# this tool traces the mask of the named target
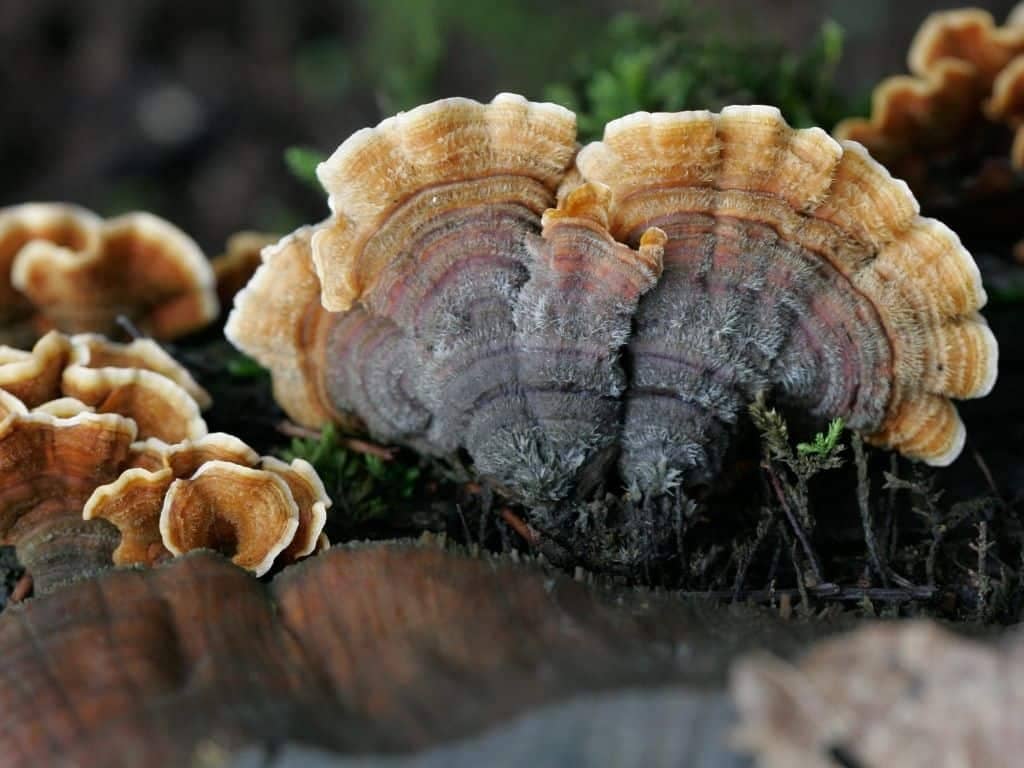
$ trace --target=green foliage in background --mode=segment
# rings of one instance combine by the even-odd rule
[[[537,0],[497,0],[481,3],[452,0],[368,0],[362,5],[367,24],[357,58],[362,77],[374,83],[375,99],[382,114],[391,114],[446,95],[475,95],[488,100],[492,94],[466,93],[476,82],[499,80],[501,90],[514,91],[536,99],[561,66],[566,54],[600,37],[606,21],[582,4],[554,4]],[[441,93],[440,82],[453,83],[461,93]]]
[[[286,165],[293,176],[297,179],[307,184],[318,192],[323,192],[322,187],[316,175],[316,166],[326,159],[326,155],[318,150],[299,146],[292,146],[285,149],[284,160]]]
[[[574,59],[572,79],[548,86],[545,96],[578,112],[581,139],[598,139],[606,122],[635,111],[718,110],[727,105],[758,103],[778,106],[791,124],[798,127],[817,125],[829,127],[851,112],[851,106],[834,85],[834,73],[842,52],[842,30],[833,22],[825,22],[814,41],[804,51],[790,51],[779,44],[727,26],[706,9],[698,10],[688,2],[666,2],[660,15],[652,20],[633,14],[620,14],[609,23],[604,37]]]

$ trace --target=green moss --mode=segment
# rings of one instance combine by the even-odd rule
[[[334,511],[342,528],[353,526],[384,516],[395,508],[412,500],[424,477],[420,466],[403,460],[385,460],[379,456],[353,450],[346,445],[334,426],[328,424],[317,438],[295,438],[280,454],[287,461],[297,458],[305,459],[314,467],[337,506]]]
[[[578,112],[582,139],[598,138],[606,122],[634,111],[676,111],[686,109],[718,110],[729,104],[761,103],[778,106],[791,124],[798,127],[814,125],[830,126],[850,112],[851,106],[834,85],[834,72],[842,52],[843,34],[838,25],[830,21],[823,24],[817,36],[804,51],[790,51],[775,42],[763,40],[748,32],[726,30],[722,22],[706,10],[697,11],[689,2],[666,3],[660,15],[650,20],[630,13],[617,16],[608,26],[606,38],[575,57],[571,79],[547,87],[546,97]]]

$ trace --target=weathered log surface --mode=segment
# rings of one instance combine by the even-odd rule
[[[767,622],[762,612],[713,612],[648,592],[604,593],[537,567],[463,557],[435,547],[405,545],[341,548],[287,570],[268,586],[211,552],[192,553],[157,569],[119,569],[7,610],[0,617],[0,755],[5,766],[71,765],[80,766],[187,765],[210,746],[230,754],[246,746],[269,747],[290,743],[345,753],[413,751],[476,735],[489,727],[576,695],[628,688],[651,690],[688,682],[709,684],[721,694],[726,665],[736,653],[756,647],[792,648],[821,627]]]

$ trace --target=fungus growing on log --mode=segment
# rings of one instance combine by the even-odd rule
[[[24,346],[32,343],[39,334],[39,326],[44,324],[37,315],[37,307],[12,282],[12,271],[16,258],[27,244],[40,241],[50,243],[54,247],[73,253],[93,252],[100,248],[99,234],[102,222],[94,213],[73,205],[31,203],[0,209],[0,343]]]
[[[977,267],[954,234],[935,220],[921,218],[911,192],[852,142],[839,143],[819,129],[793,130],[773,107],[729,107],[721,113],[633,114],[608,124],[603,140],[576,151],[574,117],[568,110],[503,94],[487,105],[455,98],[424,105],[354,134],[318,170],[334,215],[271,248],[252,282],[238,297],[226,333],[235,344],[271,369],[278,399],[294,418],[309,425],[356,417],[375,438],[472,465],[478,475],[513,498],[535,507],[579,501],[610,468],[639,497],[653,497],[714,480],[744,407],[762,394],[819,419],[839,417],[874,443],[936,465],[949,464],[963,449],[965,430],[950,399],[985,395],[996,376],[997,345],[978,309],[986,302]]]
[[[236,563],[261,575],[273,564],[288,564],[328,546],[320,541],[331,501],[314,469],[308,462],[296,458],[290,465],[272,457],[261,457],[238,438],[222,433],[212,433],[198,440],[169,445],[153,439],[133,444],[126,469],[115,481],[97,488],[84,505],[83,519],[104,519],[118,527],[122,540],[112,554],[115,565],[153,564],[166,557],[199,548],[211,548],[235,558]]]
[[[83,411],[117,413],[134,419],[139,429],[139,438],[157,437],[171,443],[202,437],[208,428],[200,415],[200,406],[208,407],[211,402],[209,395],[194,380],[188,372],[152,340],[140,340],[127,344],[116,344],[93,334],[81,334],[69,338],[52,330],[37,342],[31,352],[0,346],[0,388],[21,400],[29,408],[64,418]]]
[[[111,565],[111,553],[117,542],[117,532],[107,523],[83,521],[81,516],[83,505],[95,488],[116,478],[136,436],[136,428],[132,421],[117,415],[83,413],[68,419],[56,418],[48,414],[11,412],[0,421],[0,544],[15,545],[19,560],[32,575],[37,593],[44,593],[65,582],[90,575]]]
[[[218,315],[213,269],[194,241],[171,223],[147,213],[130,213],[105,221],[80,208],[64,204],[33,203],[0,209],[0,274],[5,288],[0,289],[1,323],[16,324],[35,314],[34,324],[56,328],[66,332],[113,332],[118,316],[125,316],[146,332],[160,339],[171,339],[202,328]]]

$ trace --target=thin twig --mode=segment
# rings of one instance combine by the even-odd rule
[[[868,472],[868,463],[862,440],[859,434],[854,433],[851,439],[857,470],[857,498],[866,545],[872,566],[881,580],[883,587],[890,587],[887,571],[882,562],[875,537],[873,521],[870,505],[870,484]]]
[[[770,479],[773,489],[794,532],[808,560],[816,580],[819,584],[823,582],[822,571],[806,533],[793,511],[786,498],[778,478],[773,469],[770,461],[766,461],[763,465]]]
[[[148,338],[127,315],[122,314],[118,314],[115,319],[116,324],[133,340]]]
[[[32,575],[26,572],[19,579],[16,583],[8,599],[11,604],[19,603],[26,599],[32,592],[34,583]]]
[[[972,450],[972,455],[974,460],[982,474],[992,494],[998,501],[1001,509],[1005,511],[1009,506],[998,489],[991,471],[982,455],[976,450]]]
[[[509,508],[503,506],[499,513],[502,519],[522,538],[532,547],[537,545],[538,541],[537,533],[524,521]]]

